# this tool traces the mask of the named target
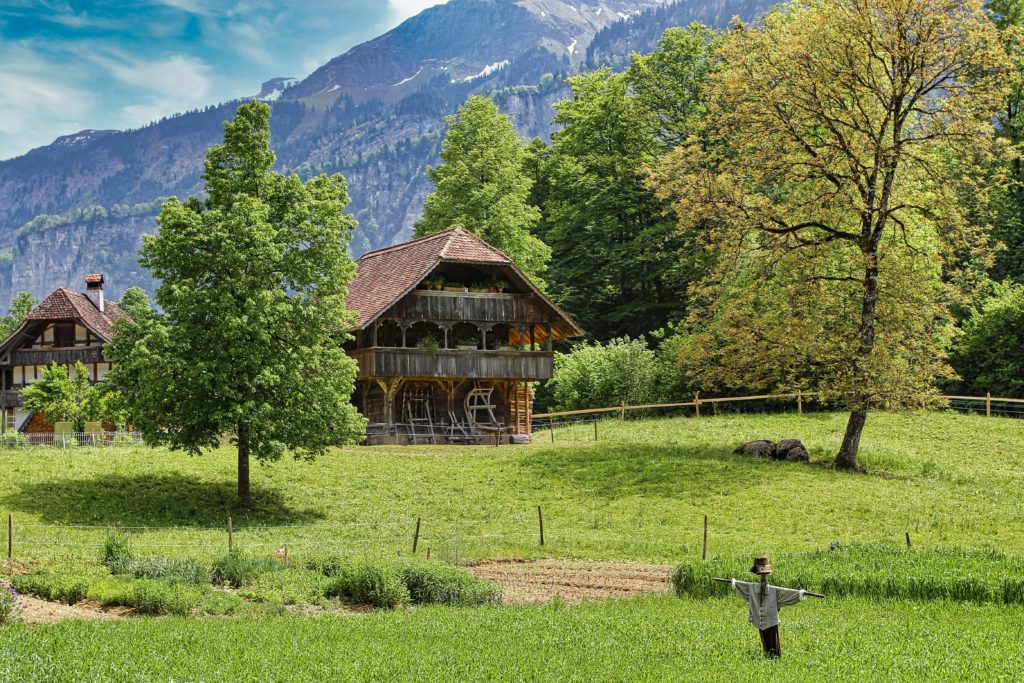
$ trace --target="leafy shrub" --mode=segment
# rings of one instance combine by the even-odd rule
[[[12,584],[19,592],[34,595],[43,599],[73,605],[86,597],[91,581],[90,577],[79,574],[36,572],[20,576],[12,577]]]
[[[137,580],[120,577],[112,577],[94,582],[89,588],[88,597],[104,606],[123,606],[137,609],[140,613],[152,615],[187,615],[193,612],[199,604],[202,596],[200,590],[194,587],[179,583],[172,584],[160,581],[147,579]]]
[[[443,563],[418,560],[399,560],[387,558],[355,559],[337,556],[318,560],[306,565],[332,579],[325,591],[326,597],[338,597],[349,602],[391,608],[410,602],[414,604],[439,604],[466,606],[501,603],[501,589],[464,570]]]
[[[136,578],[161,579],[173,581],[180,581],[193,584],[206,584],[210,582],[211,573],[208,567],[190,559],[174,559],[151,555],[134,558],[125,563],[118,565],[123,571],[113,572],[132,575]]]
[[[211,580],[213,584],[238,588],[251,583],[264,573],[282,569],[284,565],[271,558],[260,558],[252,556],[233,550],[215,562],[212,569]]]
[[[284,605],[315,604],[323,600],[330,579],[320,572],[302,568],[288,568],[278,571],[265,573],[256,578],[252,585],[239,589],[239,594],[247,598],[267,603],[278,603]]]
[[[26,607],[20,596],[19,592],[11,585],[5,581],[0,580],[0,626],[14,622],[20,619],[21,613]]]
[[[29,439],[27,435],[19,432],[7,432],[0,436],[0,447],[27,447],[29,444]]]
[[[129,535],[123,531],[113,529],[108,531],[104,542],[103,564],[114,573],[127,573],[129,565],[134,556]]]
[[[340,598],[352,604],[369,604],[375,607],[393,609],[410,601],[410,595],[397,568],[389,562],[366,560],[361,561],[349,560],[335,568],[334,579],[326,586],[325,596]]]
[[[1024,285],[1008,283],[996,285],[993,295],[964,323],[963,332],[955,344],[952,356],[952,364],[964,381],[957,390],[980,395],[990,391],[994,396],[1011,397],[1024,396],[1024,345],[1019,344],[1024,335]]]
[[[499,604],[501,600],[501,589],[497,586],[457,567],[443,563],[422,561],[407,561],[401,569],[402,579],[414,604],[441,604],[457,606],[472,606],[488,604]]]
[[[648,348],[643,339],[624,338],[611,340],[605,346],[600,343],[575,345],[569,354],[556,353],[554,360],[554,375],[548,384],[548,391],[553,391],[556,410],[572,410],[614,406],[622,404],[637,405],[655,402],[658,398],[659,374],[660,367],[655,352]]]

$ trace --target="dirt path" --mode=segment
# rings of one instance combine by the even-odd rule
[[[70,619],[96,620],[120,618],[132,614],[133,610],[126,608],[102,608],[97,605],[84,602],[73,605],[47,601],[31,596],[24,595],[19,598],[27,605],[21,616],[22,622],[28,624],[48,624]]]
[[[549,559],[537,561],[486,561],[469,568],[479,576],[503,586],[505,603],[543,603],[558,598],[568,602],[576,602],[587,599],[601,599],[627,597],[647,593],[665,593],[671,591],[670,574],[674,566],[626,562],[599,562]]]

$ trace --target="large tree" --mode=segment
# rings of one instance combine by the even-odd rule
[[[532,182],[524,170],[523,144],[510,120],[487,97],[477,96],[471,98],[446,120],[448,127],[441,151],[442,164],[427,170],[437,189],[426,198],[423,215],[415,226],[416,237],[423,237],[458,225],[476,234],[511,258],[524,272],[540,283],[552,252],[533,232],[540,215],[539,209],[528,202]]]
[[[288,449],[297,456],[314,457],[330,446],[359,439],[366,424],[350,402],[357,367],[341,348],[354,317],[345,307],[347,286],[355,271],[347,250],[356,222],[342,212],[349,200],[344,179],[339,175],[302,180],[270,171],[276,159],[270,148],[269,107],[255,102],[240,105],[234,120],[225,124],[224,142],[208,150],[204,175],[207,198],[166,201],[158,218],[159,234],[146,237],[140,260],[161,282],[154,295],[162,311],[136,327],[119,324],[118,334],[108,348],[115,367],[111,378],[128,398],[132,421],[150,444],[164,443],[194,454],[219,445],[222,435],[229,434],[237,447],[239,498],[250,500],[249,459],[276,460]]]
[[[720,54],[723,64],[714,76],[706,133],[671,152],[654,180],[662,195],[673,199],[684,227],[703,225],[715,247],[719,276],[733,264],[750,276],[746,288],[760,288],[792,254],[804,251],[807,261],[796,260],[805,290],[827,285],[840,288],[831,297],[808,298],[808,306],[847,302],[828,317],[832,326],[795,327],[791,344],[807,357],[823,333],[845,341],[840,361],[829,373],[830,392],[851,411],[835,466],[856,469],[860,438],[872,403],[919,402],[922,381],[888,384],[892,363],[905,362],[907,376],[930,379],[939,365],[889,352],[907,318],[883,316],[912,274],[939,255],[949,264],[987,240],[961,214],[955,181],[971,177],[974,164],[992,151],[994,111],[1005,98],[1009,72],[1006,51],[980,0],[796,0],[749,27],[737,25],[723,38]],[[754,328],[745,358],[723,357],[724,362],[744,362],[767,349],[756,335],[760,310],[751,307],[746,323]],[[940,305],[941,291],[914,293]],[[711,300],[738,291],[734,288],[713,294]],[[887,334],[889,343],[879,345],[879,333]]]
[[[4,339],[16,330],[35,307],[39,303],[35,296],[29,291],[22,291],[13,298],[8,309],[8,315],[0,319],[0,339]]]

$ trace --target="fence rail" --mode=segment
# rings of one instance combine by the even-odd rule
[[[580,416],[598,416],[604,414],[619,413],[622,418],[629,411],[694,407],[698,417],[702,405],[715,405],[763,400],[768,401],[779,401],[796,399],[798,412],[803,413],[803,403],[818,397],[818,392],[797,392],[792,393],[729,397],[703,398],[697,395],[690,401],[653,404],[623,405],[586,409],[537,413],[532,416],[536,420]],[[948,402],[951,409],[972,412],[984,412],[988,415],[1024,415],[1024,399],[1016,398],[995,397],[988,394],[984,396],[945,395],[938,397]],[[981,404],[975,408],[969,404]]]

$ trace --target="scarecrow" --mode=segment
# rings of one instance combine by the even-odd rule
[[[768,576],[774,572],[767,556],[755,557],[751,572],[760,576],[760,582],[746,582],[733,579],[715,578],[714,580],[729,583],[749,605],[749,622],[759,630],[762,646],[766,657],[781,658],[781,651],[779,635],[779,608],[796,604],[809,596],[823,598],[822,594],[802,590],[778,587],[767,583]]]

